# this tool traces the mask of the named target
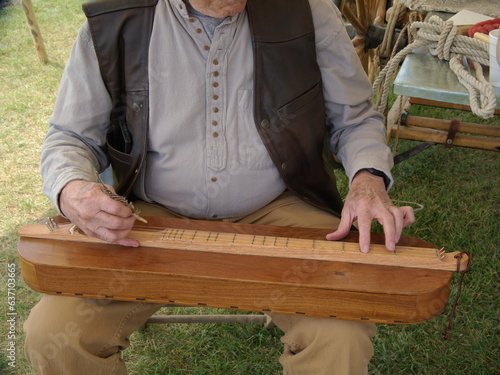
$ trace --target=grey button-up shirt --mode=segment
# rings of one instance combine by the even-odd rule
[[[203,219],[237,217],[248,214],[270,202],[285,190],[285,186],[258,135],[253,118],[253,96],[254,76],[252,43],[246,12],[227,18],[217,27],[211,41],[198,19],[190,17],[182,0],[160,0],[157,5],[149,53],[150,109],[149,145],[145,170],[135,191],[140,198],[158,203],[187,216]],[[390,151],[386,146],[382,116],[373,109],[371,87],[353,50],[338,11],[330,0],[310,0],[316,33],[316,48],[323,81],[331,149],[343,164],[350,179],[359,169],[373,167],[389,175],[392,162]],[[110,98],[102,82],[89,30],[86,22],[80,31],[67,63],[43,148],[41,169],[44,180],[44,192],[56,206],[59,193],[68,182],[75,179],[95,181],[95,170],[101,171],[107,167],[108,161],[104,148],[111,107]]]

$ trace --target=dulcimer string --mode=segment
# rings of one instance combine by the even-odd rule
[[[342,241],[330,241],[323,237],[312,239],[298,230],[289,237],[279,236],[279,230],[258,234],[244,232],[244,229],[220,228],[191,228],[183,225],[170,227],[149,225],[144,225],[137,223],[127,237],[138,240],[141,246],[154,248],[214,252],[219,252],[231,254],[281,257],[371,264],[454,271],[456,267],[453,256],[456,252],[445,252],[443,248],[439,249],[430,244],[412,246],[412,241],[408,242],[403,246],[398,244],[395,251],[389,251],[382,243],[371,243],[369,253],[361,252],[358,242]],[[49,232],[40,225],[27,225],[22,230],[21,236],[61,240],[106,243],[104,241],[89,237],[79,230],[67,230],[71,223],[60,223],[59,229],[49,227]],[[291,235],[288,230],[284,235]]]
[[[263,235],[209,231],[190,229],[169,228],[150,226],[134,226],[133,230],[139,232],[155,234],[159,235],[158,241],[180,241],[214,243],[233,245],[243,244],[258,247],[281,247],[286,249],[288,247],[295,247],[313,250],[327,250],[345,252],[360,252],[359,246],[355,243],[337,242],[319,239],[309,239]],[[385,249],[384,245],[378,245],[379,250],[383,248],[386,255],[398,256],[403,255],[419,257],[426,257],[438,259],[443,259],[444,253],[444,249],[402,246],[397,247],[396,251],[392,252]]]

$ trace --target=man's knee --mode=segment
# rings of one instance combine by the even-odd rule
[[[285,374],[334,374],[351,375],[366,374],[368,363],[373,355],[373,347],[371,339],[376,333],[376,326],[372,323],[352,322],[348,321],[288,316],[273,316],[273,321],[286,332],[281,341],[285,344],[285,350],[279,361],[283,364]]]
[[[320,345],[337,346],[341,346],[346,349],[356,350],[361,347],[371,348],[371,339],[376,335],[376,325],[372,323],[368,323],[349,321],[331,319],[309,318],[290,316],[292,317],[284,317],[286,322],[281,324],[285,333],[283,341],[298,350],[309,346],[314,343]]]

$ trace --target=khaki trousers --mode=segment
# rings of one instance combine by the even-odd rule
[[[26,357],[36,374],[53,375],[109,375],[113,374],[122,375],[128,373],[120,353],[129,346],[128,337],[162,306],[158,304],[112,301],[45,295],[32,310],[24,326],[26,335],[25,344]],[[372,323],[346,321],[274,314],[270,314],[275,324],[285,332],[281,339],[284,344],[284,351],[280,359],[285,375],[327,375],[339,374],[348,375],[367,374],[367,366],[373,354],[372,338],[376,332],[376,326]],[[296,226],[336,229],[340,219],[309,205],[287,192],[267,206],[248,216],[227,221],[267,225]],[[180,217],[160,206],[137,202],[136,206],[144,216]]]

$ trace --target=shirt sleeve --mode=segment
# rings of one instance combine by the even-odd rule
[[[390,150],[386,144],[384,117],[374,109],[372,100],[373,92],[369,81],[354,50],[339,12],[335,5],[329,0],[309,0],[312,10],[315,29],[317,57],[322,76],[322,82],[326,106],[327,126],[330,136],[329,147],[343,165],[350,182],[359,170],[366,168],[374,168],[386,174],[390,180],[389,189],[394,181],[390,172],[393,165],[393,159]]]
[[[53,113],[49,120],[49,128],[42,147],[41,160],[41,174],[44,182],[43,187],[43,193],[47,196],[54,206],[58,208],[58,198],[61,191],[68,182],[79,179],[90,181],[96,181],[96,171],[100,173],[110,164],[106,152],[106,133],[109,126],[109,117],[113,104],[102,80],[87,21],[80,30],[73,46],[62,77]]]

